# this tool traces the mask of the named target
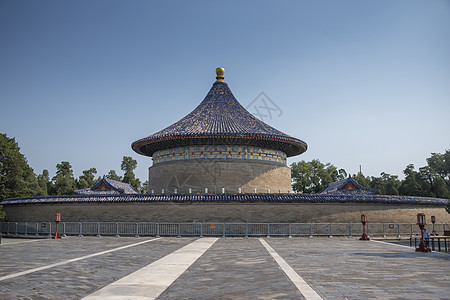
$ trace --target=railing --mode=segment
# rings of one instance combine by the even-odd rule
[[[362,223],[183,223],[127,222],[60,222],[59,227],[59,233],[63,236],[71,235],[80,236],[113,236],[117,237],[124,236],[158,236],[178,237],[199,236],[243,237],[264,236],[268,237],[275,236],[286,237],[303,236],[307,237],[322,236],[328,237],[339,236],[356,237],[362,234]],[[57,228],[54,222],[2,222],[1,231],[4,235],[45,236],[52,236]],[[413,238],[421,233],[417,224],[409,224],[367,223],[365,232],[370,236],[402,238],[401,237]],[[434,229],[438,235],[443,235],[445,224],[435,224]]]
[[[440,251],[449,252],[450,248],[450,237],[430,237],[426,242],[428,247],[433,251]],[[409,242],[410,247],[414,247],[417,248],[419,243],[420,243],[420,238],[418,237],[413,237],[415,238],[410,238],[410,244]]]

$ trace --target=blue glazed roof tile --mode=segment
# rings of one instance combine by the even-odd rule
[[[368,188],[363,186],[359,184],[349,175],[349,177],[332,183],[329,183],[325,189],[320,192],[320,194],[339,193],[343,193],[347,194],[349,193],[370,194],[380,194],[380,191],[378,189]],[[353,184],[356,188],[357,189],[343,189],[349,184]]]
[[[278,150],[285,152],[289,156],[297,155],[303,153],[307,148],[307,144],[299,139],[292,137],[283,133],[256,118],[250,113],[238,102],[225,82],[215,82],[203,101],[190,113],[182,119],[166,128],[149,136],[136,141],[132,145],[132,149],[138,153],[143,155],[152,156],[155,151],[170,148],[183,146],[212,144],[223,145],[249,145]]]
[[[287,194],[283,193],[277,194],[253,194],[133,194],[111,195],[96,195],[92,194],[86,195],[46,196],[36,197],[7,199],[0,203],[2,205],[45,203],[62,203],[85,202],[174,202],[180,203],[197,202],[226,202],[230,203],[235,202],[266,203],[366,203],[395,204],[406,204],[435,205],[444,206],[448,204],[450,200],[438,198],[407,196],[397,196],[374,194],[356,194],[352,193],[348,194],[335,194],[331,193],[327,194]]]
[[[73,191],[79,195],[107,195],[130,194],[139,194],[130,184],[117,181],[108,178],[105,176],[93,186],[90,188],[86,188]],[[103,184],[110,188],[106,190],[102,189],[97,189]]]

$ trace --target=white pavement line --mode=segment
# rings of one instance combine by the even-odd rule
[[[382,241],[375,240],[371,240],[371,242],[383,243],[384,244],[392,245],[400,247],[402,247],[410,249],[414,249],[415,248],[403,245],[400,245],[392,243],[390,243]]]
[[[372,242],[376,242],[390,245],[401,247],[407,248],[412,250],[416,250],[414,249],[416,248],[407,246],[395,244],[394,243],[390,243],[382,241],[375,240],[371,240]],[[450,255],[447,253],[436,251],[431,251],[433,252],[428,252],[431,253],[443,255]]]
[[[88,255],[72,259],[67,260],[52,264],[32,269],[0,277],[0,281],[13,278],[31,273],[56,267],[62,265],[93,257],[101,255],[120,250],[150,242],[154,241],[159,239],[160,238],[156,238],[154,239],[148,240],[128,245],[108,250]]]
[[[308,300],[316,300],[322,299],[299,275],[273,248],[263,239],[259,238],[260,241],[267,250],[285,273],[294,284],[304,297]]]
[[[0,246],[10,245],[14,245],[23,243],[38,242],[36,241],[48,240],[46,239],[34,239],[32,240],[25,241],[13,242],[6,242],[6,244],[3,240],[1,244],[0,242]],[[5,239],[7,238],[3,238],[1,239]]]
[[[125,299],[129,300],[146,299],[155,299],[163,292],[201,256],[219,239],[217,238],[201,238],[142,268],[128,275],[82,299],[85,300],[110,299]]]

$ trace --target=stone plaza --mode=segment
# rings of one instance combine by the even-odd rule
[[[204,299],[450,299],[450,254],[436,252],[428,253],[416,253],[413,248],[381,240],[359,241],[357,237],[309,238],[193,238],[67,237],[61,240],[43,239],[24,240],[0,245],[0,294],[2,299]]]

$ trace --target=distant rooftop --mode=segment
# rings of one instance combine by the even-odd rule
[[[105,175],[103,178],[90,188],[79,189],[74,191],[75,194],[80,195],[110,195],[131,194],[139,194],[130,184],[117,181],[107,178]]]
[[[320,194],[339,194],[346,193],[371,194],[376,195],[381,193],[378,189],[368,188],[363,186],[359,184],[349,175],[349,177],[332,183],[329,183],[325,189],[320,192]]]

